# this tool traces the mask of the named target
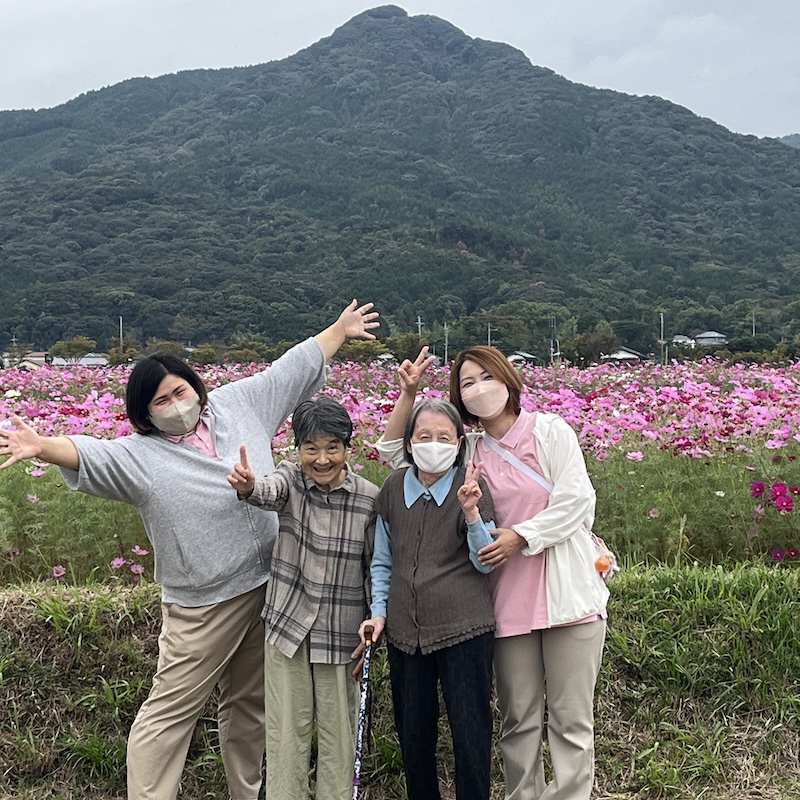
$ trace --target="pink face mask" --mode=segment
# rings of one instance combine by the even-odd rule
[[[509,398],[509,391],[506,385],[494,379],[490,379],[477,382],[463,389],[461,393],[461,398],[467,410],[479,419],[490,420],[500,415],[505,408]]]

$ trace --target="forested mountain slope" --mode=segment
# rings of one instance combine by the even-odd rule
[[[384,333],[415,329],[418,314],[434,339],[447,321],[453,346],[484,337],[490,324],[501,347],[543,350],[553,317],[561,340],[582,331],[611,328],[628,345],[653,349],[663,311],[669,335],[716,328],[729,336],[749,334],[754,312],[761,332],[791,340],[800,328],[800,151],[778,140],[741,136],[657,97],[635,97],[571,83],[509,46],[470,38],[447,22],[386,6],[360,14],[323,40],[285,60],[245,68],[185,72],[154,79],[135,79],[83,96],[51,110],[0,113],[0,339],[12,335],[42,347],[72,334],[87,334],[103,343],[116,332],[119,314],[137,335],[220,342],[239,332],[259,333],[268,339],[295,339],[315,330],[352,296],[375,301],[385,316]]]

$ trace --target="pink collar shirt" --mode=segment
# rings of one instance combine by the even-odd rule
[[[161,432],[163,436],[170,441],[177,443],[183,442],[193,447],[211,458],[216,458],[217,454],[214,445],[212,435],[210,429],[203,419],[203,416],[207,414],[207,409],[203,409],[195,430],[184,434],[172,435]]]

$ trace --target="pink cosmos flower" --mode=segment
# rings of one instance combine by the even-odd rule
[[[752,497],[756,498],[760,497],[764,494],[765,488],[764,482],[760,481],[753,481],[750,485],[750,492]]]
[[[759,504],[753,505],[752,511],[753,517],[757,519],[763,517],[765,513],[765,509],[763,505]]]
[[[784,514],[791,512],[793,507],[793,501],[791,496],[787,495],[779,495],[774,500],[776,509],[781,513]]]
[[[140,564],[135,563],[130,565],[130,571],[135,575],[141,575],[144,571],[144,566]]]
[[[110,563],[109,565],[112,570],[116,570],[122,567],[126,562],[125,558],[119,557],[115,557]]]
[[[144,549],[137,545],[132,548],[133,553],[140,556],[144,556],[148,555],[149,551]]]
[[[780,548],[773,548],[771,551],[771,555],[772,559],[776,562],[781,562],[785,559],[786,555],[785,551]]]
[[[796,558],[800,556],[800,549],[799,549],[795,547],[792,547],[788,548],[787,553],[788,557],[792,558]]]
[[[779,497],[787,495],[788,489],[787,485],[782,482],[775,482],[770,488],[770,499],[774,501]]]
[[[63,579],[66,573],[65,567],[61,565],[57,565],[52,568],[51,574],[53,578],[59,580]]]
[[[643,453],[639,451],[631,451],[626,453],[626,457],[628,460],[635,461],[639,462],[643,460]]]
[[[34,494],[27,494],[26,496],[28,501],[32,503],[36,503],[39,500],[38,495]]]
[[[654,519],[659,517],[660,516],[660,512],[658,508],[654,507],[649,510],[648,514],[651,519]]]

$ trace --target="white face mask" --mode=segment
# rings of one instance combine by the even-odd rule
[[[411,442],[411,452],[415,465],[424,472],[433,474],[446,472],[454,464],[459,450],[459,445],[437,442],[429,442],[415,443]]]
[[[477,382],[461,390],[461,398],[466,409],[477,418],[489,420],[495,418],[505,409],[509,398],[509,391],[506,385],[494,379]]]
[[[150,420],[155,427],[165,433],[172,435],[178,435],[186,433],[194,429],[198,422],[201,410],[197,393],[193,391],[190,396],[176,401],[163,410],[150,415]]]

